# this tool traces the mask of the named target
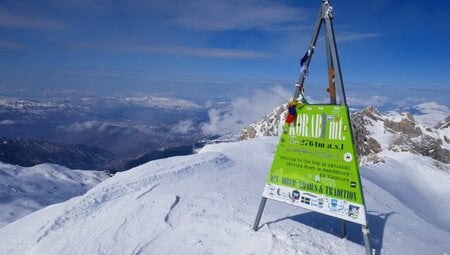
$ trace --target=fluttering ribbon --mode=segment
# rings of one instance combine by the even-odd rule
[[[306,62],[311,55],[313,50],[315,49],[313,48],[308,50],[307,51],[300,61],[300,65],[301,67],[300,72],[304,74],[305,78],[308,74],[308,71],[306,66]]]

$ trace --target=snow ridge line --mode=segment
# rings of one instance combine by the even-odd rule
[[[164,218],[165,223],[167,223],[171,228],[172,226],[172,225],[169,218],[171,213],[172,213],[173,209],[177,206],[180,201],[180,198],[177,194],[173,203],[170,207],[168,212]]]
[[[178,166],[172,166],[173,171],[166,172],[161,174],[151,175],[153,171],[149,171],[151,176],[144,177],[140,180],[123,183],[125,184],[112,183],[98,191],[94,188],[93,190],[89,191],[87,195],[77,198],[80,200],[72,206],[66,208],[63,213],[51,222],[39,229],[39,232],[43,232],[37,238],[36,245],[51,233],[61,228],[69,222],[77,221],[76,219],[84,217],[93,213],[105,203],[111,200],[117,199],[127,194],[137,192],[147,187],[153,183],[162,180],[162,181],[156,184],[148,191],[143,193],[140,197],[146,193],[150,192],[158,185],[163,182],[167,183],[181,175],[190,175],[194,172],[200,171],[219,170],[223,170],[231,167],[235,164],[230,158],[221,153],[209,153],[212,157],[211,159],[177,169]],[[180,198],[177,196],[173,205],[174,208],[178,203]],[[171,207],[169,213],[173,208]]]

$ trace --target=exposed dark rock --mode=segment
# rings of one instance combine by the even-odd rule
[[[372,106],[369,106],[361,111],[361,113],[371,119],[376,121],[383,120],[382,116],[383,116],[381,112],[379,110]],[[360,112],[355,113],[356,114]]]
[[[242,130],[240,135],[238,139],[239,141],[243,140],[252,139],[256,137],[256,132],[257,134],[255,127],[251,126],[248,126]]]
[[[450,163],[450,151],[443,148],[442,148],[441,144],[442,140],[438,140],[431,138],[433,137],[425,136],[421,141],[420,143],[413,143],[413,149],[422,155],[427,156],[444,163]]]
[[[373,138],[367,128],[368,125],[372,125],[372,123],[365,118],[369,118],[376,121],[381,120],[381,114],[378,110],[373,107],[368,107],[362,111],[352,114],[351,119],[353,135],[354,140],[355,140],[358,151],[361,156],[367,156],[371,154],[375,154],[382,151],[380,144]]]
[[[414,118],[410,113],[406,113],[406,115],[401,121],[397,122],[387,119],[384,120],[384,126],[389,129],[393,131],[402,133],[403,134],[408,135],[412,137],[416,137],[422,135],[422,132],[420,128],[416,126],[416,124]]]
[[[434,128],[437,129],[444,129],[450,127],[450,115],[448,116],[447,116],[445,120],[438,123]]]

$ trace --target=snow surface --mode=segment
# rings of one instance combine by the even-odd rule
[[[385,164],[376,164],[371,166],[367,166],[362,172],[362,176],[376,184],[388,192],[395,195],[398,200],[425,220],[437,227],[450,232],[450,185],[450,172],[439,170],[433,164],[435,161],[427,157],[419,156],[408,153],[383,152],[383,157],[388,159]]]
[[[84,194],[88,190],[108,177],[106,172],[73,170],[61,166],[50,164],[42,164],[31,167],[24,167],[5,164],[0,162],[0,228],[28,214],[49,205],[67,200],[67,199]]]
[[[447,106],[438,104],[439,103],[433,102],[428,102],[417,105],[412,108],[418,112],[414,112],[414,118],[420,123],[424,124],[428,126],[435,126],[438,122],[443,120],[448,116],[450,115],[450,110]]]
[[[52,205],[29,215],[0,229],[0,254],[365,254],[360,225],[348,223],[348,238],[340,238],[340,220],[270,200],[266,204],[259,231],[255,232],[251,229],[259,204],[262,192],[278,139],[274,137],[261,137],[256,139],[232,143],[208,145],[195,155],[176,157],[153,161],[125,172],[121,172],[97,185],[82,196],[73,198],[63,203]],[[361,171],[374,250],[374,254],[450,254],[450,228],[448,223],[450,172],[436,170],[429,159],[415,155],[393,153],[385,157],[386,163],[364,167]]]

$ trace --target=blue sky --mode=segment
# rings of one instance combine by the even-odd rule
[[[213,98],[229,98],[250,93],[255,90],[280,86],[293,91],[299,72],[299,61],[307,48],[321,1],[301,0],[289,1],[253,0],[241,1],[191,0],[177,1],[146,0],[126,1],[92,0],[67,1],[49,0],[38,1],[4,0],[0,3],[0,94],[53,92],[57,91],[90,92],[100,94],[145,92],[200,99]],[[450,25],[448,19],[449,1],[358,0],[330,1],[334,9],[334,23],[346,92],[355,104],[372,101],[381,104],[401,101],[406,104],[432,100],[449,105]],[[313,96],[321,97],[326,85],[326,59],[320,40],[310,68],[311,75],[305,84]]]

